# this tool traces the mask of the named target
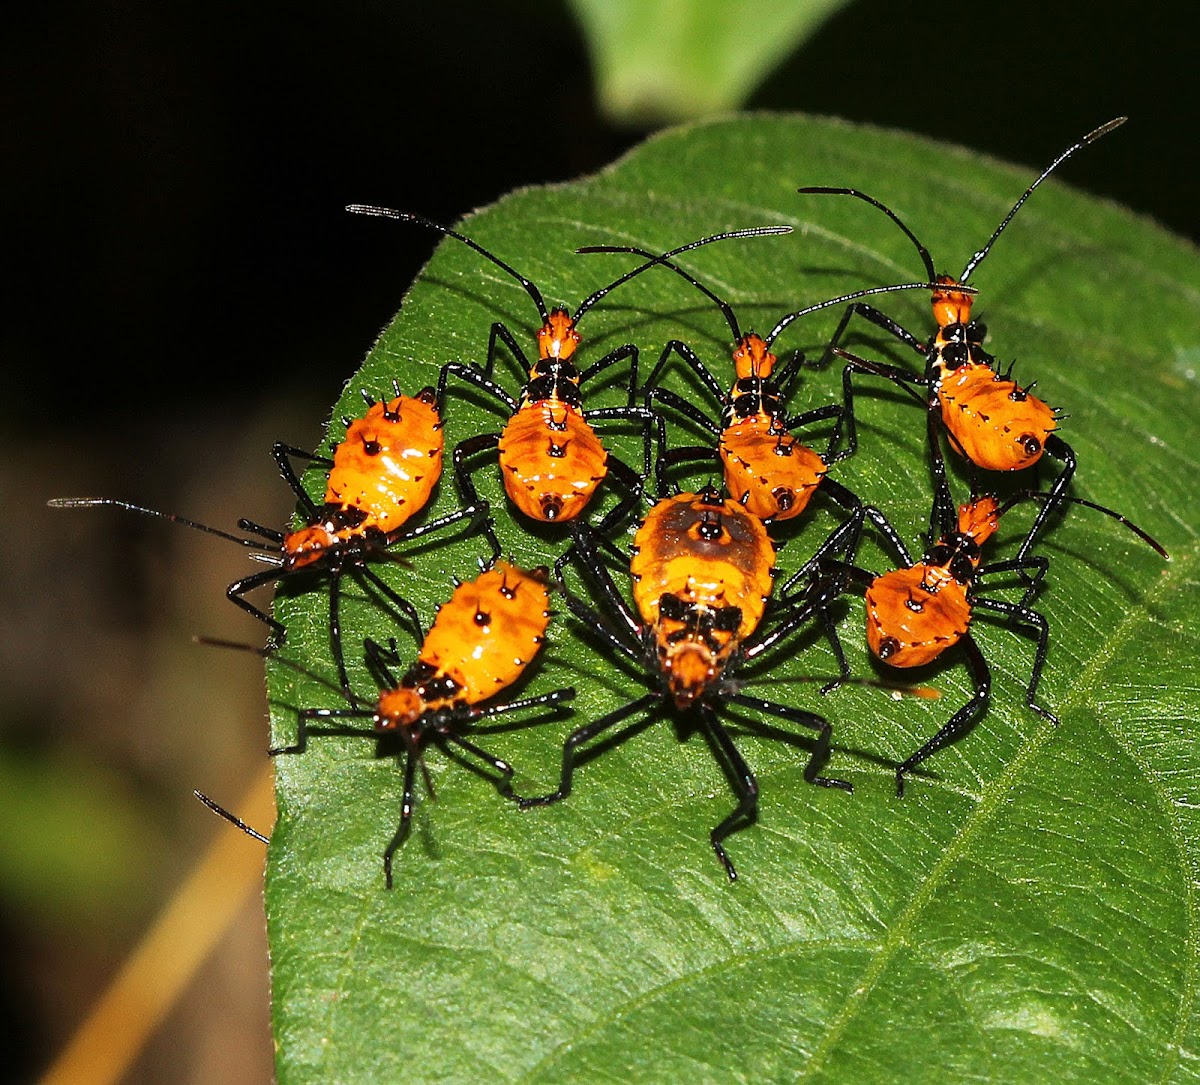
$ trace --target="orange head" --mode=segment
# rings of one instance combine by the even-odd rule
[[[544,326],[537,332],[539,358],[544,359],[548,358],[569,359],[575,351],[581,338],[575,327],[575,322],[567,311],[561,308],[552,310]]]
[[[958,513],[958,529],[960,533],[970,537],[978,546],[984,543],[997,531],[999,515],[997,498],[993,495],[981,495],[960,506]]]
[[[738,633],[743,621],[742,610],[736,606],[717,606],[693,602],[683,595],[667,592],[660,597],[650,624],[657,650],[658,666],[664,684],[678,709],[685,710],[716,687],[739,641]]]
[[[681,710],[686,710],[712,687],[719,677],[725,661],[717,657],[705,643],[694,640],[687,640],[668,646],[662,662],[662,669],[667,686],[676,707]]]
[[[396,731],[410,727],[420,719],[428,709],[428,705],[416,689],[406,686],[393,689],[381,690],[373,720],[375,729],[381,732]]]
[[[368,514],[357,507],[341,507],[327,504],[317,509],[317,515],[304,527],[285,534],[282,545],[285,572],[310,567],[326,559],[331,567],[355,549],[366,550],[379,545],[382,538],[378,530],[367,522]]]
[[[934,291],[932,295],[933,316],[938,326],[943,328],[955,324],[964,324],[969,322],[973,295],[963,291],[959,281],[950,276],[940,275],[936,280],[943,288]]]
[[[739,340],[733,354],[733,358],[737,379],[756,378],[765,379],[770,377],[777,360],[776,355],[771,353],[765,340],[756,334],[750,332]]]
[[[337,546],[341,540],[329,524],[319,523],[286,534],[283,541],[284,567],[287,571],[302,569],[318,562]]]

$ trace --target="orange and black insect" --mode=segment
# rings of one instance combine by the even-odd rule
[[[595,608],[563,588],[570,611],[599,637],[610,653],[638,664],[649,692],[572,732],[564,744],[560,783],[553,793],[535,797],[514,796],[523,809],[558,802],[570,794],[578,749],[622,722],[659,704],[697,723],[710,740],[730,778],[738,799],[736,808],[711,831],[711,843],[731,882],[738,874],[722,843],[730,833],[753,822],[757,811],[758,783],[717,713],[734,704],[815,730],[818,736],[803,774],[807,782],[852,791],[850,783],[818,774],[829,753],[831,725],[821,716],[744,693],[733,675],[802,627],[826,600],[814,598],[789,609],[783,620],[761,629],[773,583],[775,550],[760,519],[711,487],[665,498],[652,507],[635,535],[631,564],[634,606],[630,607],[614,582],[600,549],[612,545],[584,522],[573,526],[573,545],[558,563],[561,571],[573,554],[588,579],[594,597],[616,622],[612,627]],[[747,718],[746,726],[761,726]]]
[[[975,688],[972,697],[927,742],[898,765],[896,772],[897,794],[903,794],[904,776],[938,750],[960,738],[986,709],[990,697],[991,677],[987,661],[969,629],[975,609],[1002,616],[1007,622],[1033,630],[1037,642],[1026,695],[1026,705],[1053,723],[1059,722],[1052,712],[1037,703],[1036,696],[1048,648],[1049,627],[1046,618],[1029,606],[979,594],[981,578],[1002,573],[1027,573],[1039,584],[1047,571],[1047,558],[1032,554],[982,565],[982,547],[997,530],[1001,515],[1021,501],[1067,501],[1098,510],[1121,522],[1164,557],[1168,555],[1159,543],[1126,518],[1102,506],[1077,498],[1023,490],[1001,504],[994,495],[977,496],[957,509],[955,530],[940,538],[920,562],[914,562],[898,533],[884,520],[876,520],[902,566],[879,576],[840,562],[822,562],[822,569],[848,586],[852,582],[865,591],[867,643],[875,657],[895,668],[915,668],[931,663],[957,644],[962,645]]]
[[[866,296],[903,290],[932,288],[930,283],[907,283],[864,289],[797,310],[781,318],[765,338],[751,331],[744,335],[731,305],[669,258],[673,253],[657,256],[639,247],[607,245],[582,247],[581,253],[616,252],[640,254],[649,260],[628,274],[630,278],[657,265],[667,266],[715,303],[724,315],[733,337],[734,382],[727,393],[693,349],[678,339],[668,342],[646,382],[645,405],[664,404],[712,434],[716,446],[688,446],[667,450],[665,423],[658,414],[658,484],[661,492],[666,486],[665,471],[680,462],[718,458],[723,467],[725,484],[731,496],[756,517],[780,522],[801,515],[819,488],[851,514],[843,533],[835,533],[820,553],[844,540],[847,558],[852,561],[863,519],[863,504],[853,492],[827,475],[828,467],[851,453],[852,449],[839,449],[843,405],[830,403],[789,417],[784,405],[804,360],[798,353],[780,367],[771,348],[782,331],[798,318]],[[679,357],[708,389],[720,408],[720,420],[715,420],[690,401],[659,384],[660,379],[674,355]],[[824,453],[813,451],[797,438],[793,431],[831,419],[837,422]]]
[[[530,708],[559,706],[576,696],[570,687],[500,704],[487,703],[518,681],[543,644],[550,619],[549,588],[544,569],[528,572],[500,561],[472,581],[458,584],[448,602],[441,606],[413,664],[401,678],[391,669],[401,662],[394,639],[386,648],[371,640],[365,642],[368,666],[380,686],[375,703],[365,704],[354,693],[345,693],[350,708],[306,708],[299,711],[297,742],[268,751],[273,755],[304,752],[310,735],[345,734],[387,738],[394,735],[405,755],[404,782],[399,825],[383,854],[386,885],[391,889],[393,857],[408,835],[414,802],[415,772],[427,741],[452,745],[497,773],[505,785],[514,772],[508,763],[477,746],[461,733],[479,720]],[[370,720],[370,730],[339,725],[337,721]]]
[[[1061,153],[1023,193],[984,246],[971,257],[960,276],[937,275],[929,251],[891,209],[873,197],[855,189],[820,186],[799,188],[800,193],[847,195],[863,200],[886,214],[914,244],[936,289],[931,297],[937,330],[923,342],[889,317],[866,304],[849,306],[827,349],[824,362],[837,353],[851,361],[843,373],[845,415],[850,448],[855,442],[851,373],[862,372],[882,376],[913,393],[928,409],[928,440],[936,495],[935,509],[953,508],[940,444],[939,425],[948,433],[951,445],[975,466],[991,471],[1015,471],[1034,466],[1046,453],[1062,465],[1049,490],[1049,495],[1015,556],[1027,557],[1037,535],[1064,495],[1077,465],[1074,451],[1056,434],[1059,414],[1011,378],[1011,371],[997,372],[994,357],[982,348],[988,329],[970,316],[973,298],[962,288],[1029,196],[1063,161],[1126,122],[1120,116],[1104,124]],[[837,345],[855,313],[883,329],[926,358],[923,374],[859,358],[842,351]],[[940,523],[931,523],[931,535],[943,535],[954,530],[953,516]]]
[[[653,412],[635,403],[639,351],[633,343],[619,346],[583,370],[578,369],[573,358],[582,339],[577,327],[584,314],[630,275],[626,275],[590,294],[572,314],[564,308],[547,309],[538,286],[472,239],[421,216],[377,207],[350,205],[350,211],[416,223],[463,242],[514,278],[532,298],[542,322],[537,334],[538,358],[532,365],[507,325],[497,320],[491,327],[484,367],[452,362],[442,367],[437,400],[443,405],[450,376],[483,390],[511,413],[502,432],[483,434],[460,442],[454,452],[455,477],[464,500],[473,505],[479,503],[468,458],[496,447],[506,494],[516,507],[528,518],[544,522],[566,522],[580,517],[609,471],[620,481],[621,501],[607,514],[607,523],[616,523],[637,503],[649,465]],[[644,455],[643,476],[605,450],[591,423],[602,420],[636,421],[642,425]],[[601,372],[626,359],[629,363],[628,397],[624,406],[583,410],[581,387]],[[497,342],[502,341],[525,372],[526,383],[519,399],[515,399],[493,379]],[[791,226],[773,226],[716,234],[673,251],[678,253],[719,240],[791,232]],[[487,528],[495,555],[502,549],[489,523]]]
[[[279,644],[287,633],[281,623],[245,598],[246,594],[268,583],[306,573],[328,576],[330,584],[330,638],[342,690],[350,690],[339,629],[340,580],[345,573],[360,578],[407,617],[419,637],[422,632],[416,608],[371,569],[367,562],[397,560],[390,549],[398,543],[419,538],[470,518],[482,520],[488,511],[485,501],[470,505],[413,528],[406,525],[426,506],[442,472],[443,432],[434,389],[428,387],[413,397],[400,394],[398,387],[392,400],[377,402],[364,392],[368,408],[364,417],[344,420],[348,431],[329,459],[276,442],[271,453],[302,508],[305,526],[285,533],[242,518],[237,525],[251,537],[236,535],[175,515],[110,498],[62,498],[48,502],[58,508],[111,506],[164,519],[229,539],[255,552],[255,559],[271,567],[237,580],[227,588],[227,598],[270,628]],[[308,495],[291,460],[304,459],[329,469],[323,503],[318,504]]]

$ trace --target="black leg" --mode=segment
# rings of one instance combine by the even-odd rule
[[[489,502],[476,498],[474,501],[454,511],[427,523],[415,527],[402,529],[399,533],[388,536],[386,545],[390,547],[399,542],[416,540],[466,519],[482,521],[490,509]]]
[[[340,600],[341,596],[340,585],[341,575],[340,571],[333,571],[329,577],[330,586],[329,603],[329,629],[331,645],[341,688],[347,696],[351,696],[351,687],[349,682],[342,643],[340,621]]]
[[[633,644],[641,644],[641,622],[634,614],[613,580],[610,572],[599,553],[599,546],[608,542],[584,524],[578,524],[573,534],[573,550],[578,557],[580,566],[586,573],[608,608],[620,618]],[[621,555],[621,561],[627,560],[627,555]]]
[[[863,520],[868,519],[877,527],[904,567],[911,567],[912,561],[904,542],[882,512],[874,506],[861,504],[860,500],[848,490],[827,477],[823,481],[821,489],[851,512],[851,517],[829,536],[809,561],[786,581],[778,593],[781,598],[789,596],[797,584],[806,579],[815,567],[829,560],[829,555],[844,543],[843,560],[845,565],[853,566],[862,534]]]
[[[501,778],[497,785],[502,792],[508,790],[514,770],[510,764],[481,748],[460,735],[447,731],[442,736],[445,741],[457,746],[481,763],[494,770]]]
[[[721,427],[698,407],[688,400],[666,388],[652,387],[647,392],[645,399],[647,409],[653,410],[652,404],[656,400],[676,411],[716,438],[721,434]]]
[[[658,456],[655,463],[656,483],[659,501],[668,496],[670,491],[670,479],[668,470],[684,463],[708,461],[711,466],[721,464],[719,449],[709,446],[678,446]]]
[[[1070,483],[1076,468],[1076,457],[1071,447],[1052,433],[1046,438],[1044,446],[1045,453],[1062,463],[1062,469],[1054,480],[1041,507],[1038,511],[1031,527],[1016,553],[1015,558],[1022,559],[1027,556],[1038,534],[1054,511],[1061,506],[1063,497]]]
[[[572,687],[565,687],[553,691],[495,705],[478,708],[475,719],[486,718],[535,707],[555,707],[573,700],[577,691]]]
[[[786,600],[797,584],[809,578],[819,564],[840,549],[847,564],[852,564],[862,533],[866,507],[859,504],[857,508],[852,509],[850,517],[830,533],[799,570],[786,581],[779,593],[781,599]]]
[[[651,425],[658,419],[653,411],[645,407],[637,405],[591,409],[583,412],[584,419],[589,422],[615,419],[629,421],[636,421],[640,423],[643,449],[643,479],[648,478],[650,473],[652,440]]]
[[[490,379],[490,366],[486,374],[472,366],[452,361],[443,366],[439,374],[437,389],[437,402],[439,414],[444,416],[448,377],[454,376],[467,383],[471,384],[487,393],[506,408],[511,416],[518,408],[518,402],[494,381]]]
[[[272,568],[240,579],[229,585],[225,592],[231,602],[269,627],[277,645],[283,643],[286,638],[286,629],[280,622],[260,609],[244,598],[244,594],[266,584],[277,581],[285,574],[279,568]]]
[[[501,322],[494,322],[491,327],[485,364],[482,375],[490,380],[494,372],[494,360],[497,341],[503,341],[522,370],[522,380],[528,380],[531,366],[525,354],[508,328]]]
[[[636,400],[637,380],[639,361],[639,355],[638,348],[632,344],[626,344],[613,350],[581,372],[579,378],[579,385],[582,386],[600,372],[627,357],[630,362],[627,401],[627,406],[633,406]]]
[[[599,719],[586,724],[572,732],[564,742],[560,782],[557,790],[544,796],[524,797],[509,791],[508,796],[515,800],[522,810],[555,803],[564,799],[571,793],[574,768],[579,747],[634,714],[650,706],[661,696],[657,693],[649,693],[607,714]]]
[[[1026,694],[1026,705],[1055,725],[1060,722],[1055,714],[1036,703],[1036,694],[1048,651],[1049,623],[1043,615],[1020,604],[982,597],[972,598],[972,606],[1007,616],[1014,621],[1034,628],[1037,637],[1034,661]]]
[[[834,463],[855,453],[857,446],[857,424],[854,405],[853,373],[874,375],[890,381],[924,406],[927,402],[927,397],[917,392],[917,388],[929,385],[927,379],[897,367],[870,361],[836,348],[836,354],[849,362],[842,370],[842,399],[841,412],[827,451],[826,463]],[[846,447],[840,452],[835,451],[840,443],[843,431],[846,435]]]
[[[859,302],[848,305],[834,333],[820,359],[812,368],[823,369],[828,365],[834,355],[851,319],[856,315],[874,324],[922,355],[926,355],[926,345],[897,322],[869,304]],[[913,374],[904,374],[909,380]]]
[[[738,876],[734,865],[728,856],[723,845],[724,839],[733,832],[752,824],[757,816],[758,785],[757,780],[713,710],[708,705],[700,705],[699,717],[708,735],[728,767],[730,777],[738,798],[738,803],[734,810],[710,831],[710,838],[713,849],[726,872],[730,882],[736,881]]]
[[[314,720],[318,721],[348,719],[372,719],[375,710],[368,708],[327,709],[319,708],[307,708],[298,711],[297,743],[268,749],[268,756],[305,753],[310,734],[327,735],[343,735],[378,738],[378,734],[374,729],[350,728],[322,728],[313,732],[310,722]]]
[[[749,695],[740,693],[727,697],[731,701],[752,708],[758,712],[772,715],[817,731],[817,739],[804,772],[804,779],[813,785],[834,788],[853,793],[853,785],[847,781],[820,775],[820,769],[827,763],[830,751],[832,728],[828,720],[816,714]]]
[[[398,688],[400,682],[392,668],[400,667],[401,663],[395,639],[391,637],[386,648],[368,636],[364,641],[364,653],[368,669],[381,690]]]
[[[618,502],[600,519],[594,530],[602,536],[606,535],[625,520],[633,510],[637,508],[644,494],[645,477],[639,475],[625,463],[609,453],[607,459],[607,465],[610,477],[616,481],[623,492],[619,494]]]
[[[324,466],[333,467],[333,460],[278,442],[272,446],[272,455],[278,466],[281,474],[305,510],[307,518],[315,518],[318,514],[318,507],[302,485],[299,475],[291,462],[291,458],[301,458]]]
[[[252,533],[277,544],[282,544],[285,536],[283,532],[267,527],[247,518],[238,518],[238,527],[243,530]],[[227,536],[245,545],[258,549],[267,549],[254,540],[238,539],[233,536]]]
[[[404,774],[404,783],[399,824],[383,855],[386,888],[390,890],[393,886],[393,858],[396,852],[403,844],[409,832],[414,802],[415,766],[421,755],[417,748],[410,748],[406,754]]]
[[[740,658],[747,663],[754,660],[794,633],[804,624],[814,618],[844,593],[848,574],[839,571],[845,567],[841,562],[827,561],[821,564],[832,571],[832,575],[815,577],[811,581],[810,589],[801,603],[782,596],[781,601],[790,609],[772,629],[764,632],[761,628],[751,642],[743,645]]]
[[[364,564],[356,568],[356,573],[364,578],[394,606],[401,612],[408,621],[418,646],[424,641],[425,634],[420,617],[413,604],[388,585],[368,566]]]
[[[918,765],[945,746],[954,742],[967,732],[986,708],[990,697],[991,679],[990,670],[982,653],[971,635],[967,634],[960,641],[964,650],[968,667],[971,671],[975,686],[975,690],[970,700],[957,711],[937,733],[897,767],[896,774],[897,795],[902,796],[904,792],[904,777]]]
[[[465,439],[456,446],[453,453],[453,463],[455,478],[461,501],[468,507],[476,510],[488,508],[487,503],[480,499],[472,478],[473,470],[466,467],[466,459],[478,452],[497,447],[500,440],[500,434],[488,433]],[[502,553],[502,547],[496,534],[490,515],[483,522],[482,530],[491,547],[491,558],[488,565],[494,564]]]
[[[957,510],[949,487],[940,440],[942,425],[939,402],[935,397],[929,402],[926,415],[927,445],[933,485],[934,499],[931,509],[929,525],[931,541],[946,538],[957,529]]]
[[[1021,559],[1014,558],[985,565],[976,571],[974,584],[978,587],[982,578],[999,573],[1014,571],[1019,573],[1022,581],[1026,586],[1025,591],[1018,604],[1019,608],[1025,610],[1041,588],[1049,568],[1049,559],[1043,555],[1034,554]]]
[[[649,390],[656,388],[658,380],[673,354],[678,355],[696,374],[719,403],[724,403],[724,392],[720,384],[691,348],[679,340],[671,340],[666,345],[658,361],[650,373],[644,386]]]

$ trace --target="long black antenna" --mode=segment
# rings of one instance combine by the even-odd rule
[[[1061,163],[1084,147],[1106,135],[1126,122],[1127,118],[1122,116],[1113,119],[1102,125],[1062,152],[1033,182],[1025,191],[993,233],[986,244],[972,256],[957,281],[960,286],[965,283],[971,274],[988,254],[996,240],[1032,193]],[[898,215],[880,201],[862,191],[852,188],[821,186],[807,186],[798,189],[798,193],[848,195],[863,200],[884,213],[900,228],[916,247],[929,278],[933,281],[937,276],[932,259],[927,249]]]
[[[534,283],[519,273],[515,269],[470,238],[432,220],[418,214],[369,205],[352,204],[347,206],[346,210],[352,213],[388,218],[400,221],[416,223],[458,240],[482,255],[518,281],[535,303],[543,324],[548,321],[549,315],[541,293]]]
[[[87,508],[109,506],[184,525],[240,544],[248,548],[268,552],[279,553],[279,546],[236,535],[189,519],[175,514],[168,513],[112,498],[78,498],[69,497],[48,499],[47,505],[52,508],[64,509]]]
[[[217,803],[199,790],[193,789],[193,795],[213,812],[233,825],[249,836],[265,844],[269,844],[271,840],[247,824],[240,818]]]
[[[899,227],[912,242],[920,255],[928,277],[930,281],[936,280],[937,274],[930,253],[906,224],[901,220],[897,214],[879,200],[859,190],[852,188],[821,186],[809,186],[796,189],[801,194],[823,194],[848,195],[863,200],[884,213]]]
[[[1126,517],[1112,509],[1081,498],[1064,495],[1055,496],[1039,491],[1024,490],[1014,493],[997,510],[998,517],[1015,505],[1026,499],[1033,499],[1048,503],[1068,502],[1085,506],[1104,514],[1126,526],[1129,530],[1146,543],[1165,559],[1170,560],[1168,551],[1152,536]]]
[[[975,253],[966,266],[958,281],[962,284],[986,256],[996,240],[1032,193],[1061,163],[1081,149],[1101,138],[1125,123],[1128,118],[1121,116],[1109,121],[1094,130],[1064,151],[1038,176],[1017,201],[1008,214],[996,229],[984,247]]]
[[[710,243],[729,239],[789,234],[794,231],[792,226],[779,225],[741,229],[707,236],[659,255],[637,246],[614,245],[584,246],[576,250],[576,254],[609,253],[629,253],[647,257],[647,262],[630,271],[592,295],[582,303],[575,317],[576,321],[593,304],[613,289],[656,265],[660,264],[670,268],[712,300],[721,310],[729,324],[735,340],[740,340],[741,336],[736,318],[730,305],[701,283],[686,270],[671,262],[670,258]]]
[[[319,675],[293,660],[279,654],[275,649],[259,647],[241,642],[203,635],[197,635],[192,638],[194,643],[204,646],[239,651],[259,656],[265,660],[270,660],[299,674],[328,689],[344,699],[352,708],[369,710],[370,702],[353,691],[344,688]]]
[[[618,284],[656,265],[667,266],[715,302],[725,316],[736,342],[742,338],[737,320],[731,306],[684,269],[671,261],[669,257],[708,242],[729,237],[758,236],[763,234],[789,232],[791,228],[762,227],[713,236],[658,256],[633,246],[588,246],[578,249],[576,253],[629,252],[649,257],[648,261],[623,277]],[[931,282],[898,284],[864,289],[837,297],[786,315],[777,324],[766,340],[768,346],[795,319],[813,312],[870,295],[912,289],[933,290],[938,288],[938,284]],[[978,292],[968,286],[963,292],[970,294]]]
[[[808,314],[864,297],[880,294],[909,290],[935,290],[939,288],[937,282],[916,282],[912,283],[896,284],[879,287],[868,288],[842,295],[793,312],[782,317],[771,332],[765,338],[766,345],[770,347],[781,332],[793,321]],[[972,295],[978,293],[974,287],[963,287],[962,292]]]

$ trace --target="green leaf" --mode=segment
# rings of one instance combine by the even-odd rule
[[[772,71],[846,0],[753,0],[733,4],[716,0],[570,0],[589,45],[601,108],[614,122],[649,126],[692,119],[737,108]]]
[[[893,1081],[1085,1082],[1186,1081],[1198,1076],[1196,871],[1200,868],[1200,760],[1193,734],[1198,642],[1195,614],[1200,262],[1194,249],[1141,218],[1050,181],[1034,195],[973,278],[994,352],[1070,415],[1061,429],[1080,461],[1073,493],[1123,510],[1172,550],[1168,565],[1111,519],[1074,507],[1038,547],[1053,563],[1039,605],[1053,628],[1041,699],[1062,718],[1056,729],[1023,705],[1033,646],[1023,633],[979,615],[976,635],[995,672],[992,707],[971,733],[930,760],[897,800],[891,764],[928,738],[971,691],[954,659],[917,676],[941,689],[940,701],[894,701],[876,688],[848,687],[824,698],[800,676],[832,674],[832,660],[815,633],[745,678],[747,688],[826,714],[835,725],[831,774],[854,781],[853,796],[804,783],[809,737],[789,743],[733,728],[762,788],[759,821],[726,841],[742,878],[731,886],[709,848],[708,832],[733,806],[732,789],[702,738],[661,719],[585,762],[566,802],[522,814],[485,779],[433,748],[427,757],[439,800],[422,795],[389,893],[379,858],[398,821],[401,773],[367,738],[315,737],[304,755],[277,757],[279,812],[267,886],[280,1081]],[[631,242],[659,251],[719,229],[785,222],[793,236],[716,244],[687,255],[686,264],[762,331],[791,309],[858,287],[921,277],[917,254],[891,222],[856,200],[795,194],[799,184],[860,186],[892,205],[952,273],[980,246],[1043,162],[1013,168],[907,135],[791,116],[755,116],[677,129],[652,139],[604,173],[567,186],[517,191],[461,228],[540,284],[548,301],[573,304],[631,264],[629,256],[573,256],[579,244]],[[443,242],[332,414],[358,414],[361,392],[431,385],[444,362],[483,360],[491,321],[503,320],[527,343],[539,321],[522,288],[459,243]],[[574,717],[477,737],[517,767],[518,792],[551,790],[566,733],[645,688],[562,619],[521,694],[577,685]],[[921,409],[867,380],[860,397],[860,451],[833,474],[885,511],[918,551],[930,501]],[[727,380],[729,331],[713,305],[665,271],[630,282],[584,318],[584,360],[634,340],[650,365],[668,338],[683,337]],[[471,577],[483,543],[461,538],[386,571],[429,621],[454,576]],[[283,596],[289,655],[331,679],[324,594]],[[494,469],[477,476],[494,505],[505,548],[524,566],[549,562],[564,542],[559,529],[524,530],[507,512]],[[273,740],[293,739],[296,707],[340,704],[329,689],[271,667]],[[780,574],[796,569],[836,520],[820,501],[781,535]],[[504,422],[478,396],[455,397],[446,413],[449,446]],[[345,644],[352,664],[363,634],[409,641],[370,603],[350,601]],[[792,324],[779,348],[818,350],[840,315],[834,309]],[[792,411],[836,400],[839,374],[806,371]],[[929,324],[927,293],[885,298],[888,313],[924,336]],[[861,605],[849,603],[842,626],[856,674],[875,674],[861,646]],[[861,324],[852,342],[867,356],[913,362],[878,329]],[[1022,506],[1002,528],[992,556],[1010,554],[1033,510]],[[620,402],[616,381],[598,380],[591,406]],[[1081,154],[1121,155],[1120,132]],[[434,510],[454,508],[454,488],[444,479]],[[498,378],[515,392],[520,380],[501,355]],[[884,556],[866,546],[863,563],[886,568]],[[636,442],[625,440],[618,453],[636,463]],[[355,685],[372,690],[359,662]]]

